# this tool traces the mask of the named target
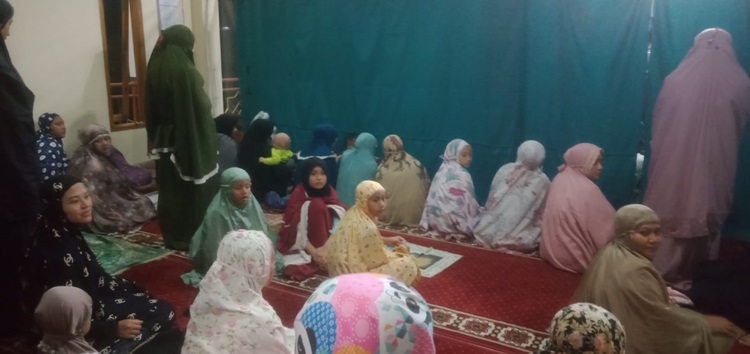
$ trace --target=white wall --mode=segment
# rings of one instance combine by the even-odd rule
[[[178,24],[185,24],[183,11],[184,9],[182,0],[159,0],[158,3],[160,13],[161,21],[161,29],[165,29],[173,25]]]
[[[70,156],[80,144],[77,138],[77,130],[91,123],[101,124],[109,129],[109,112],[104,64],[99,4],[99,0],[12,0],[15,11],[10,37],[6,41],[14,64],[29,87],[36,95],[34,108],[35,118],[45,112],[56,112],[65,118],[68,134],[64,140],[65,150]],[[145,128],[113,133],[113,141],[131,163],[147,160]],[[152,0],[142,0],[146,57],[147,61],[159,35],[158,4]],[[190,27],[190,15],[184,23]]]
[[[212,110],[213,118],[224,112],[223,102],[220,30],[218,0],[191,0],[190,5],[190,9],[192,27],[196,40],[194,51],[194,57],[196,68],[204,78],[205,83],[204,88],[212,103]]]

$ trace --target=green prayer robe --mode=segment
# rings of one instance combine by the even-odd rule
[[[197,285],[216,259],[218,249],[221,241],[226,234],[232,231],[241,229],[261,231],[273,241],[275,249],[276,236],[269,232],[268,226],[260,205],[251,193],[248,204],[238,207],[231,200],[231,187],[234,182],[245,180],[250,180],[249,174],[240,168],[235,168],[226,169],[221,176],[221,187],[209,205],[202,223],[193,237],[191,242],[189,255],[193,262],[194,271],[183,275],[182,279],[186,284]]]
[[[146,98],[147,131],[151,152],[160,156],[156,164],[159,198],[157,212],[166,246],[173,249],[185,250],[189,248],[191,238],[200,224],[206,209],[217,189],[217,180],[215,176],[218,172],[216,132],[210,109],[210,100],[203,90],[204,81],[194,65],[192,50],[194,39],[192,32],[185,26],[175,25],[163,31],[148,63]]]

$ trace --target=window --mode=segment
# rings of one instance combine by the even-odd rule
[[[106,80],[109,103],[110,127],[111,131],[118,131],[141,128],[145,127],[145,114],[144,103],[146,79],[146,63],[141,0],[100,0],[100,14],[101,18]]]
[[[236,23],[235,0],[218,0],[219,11],[221,51],[222,71],[222,84],[223,90],[224,112],[241,114],[241,103],[237,64],[235,59],[237,55],[236,50]]]
[[[173,25],[180,24],[184,24],[183,17],[183,7],[182,0],[158,0],[158,6],[160,29],[163,30]]]

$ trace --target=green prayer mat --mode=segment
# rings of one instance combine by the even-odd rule
[[[133,266],[146,263],[166,256],[172,253],[172,251],[141,245],[120,239],[115,237],[88,233],[83,233],[85,239],[94,254],[104,269],[110,274],[118,274]]]

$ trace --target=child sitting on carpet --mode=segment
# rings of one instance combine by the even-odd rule
[[[87,354],[98,353],[84,338],[91,328],[92,305],[92,299],[86,292],[79,288],[71,286],[57,286],[51,288],[44,293],[34,313],[36,323],[43,332],[44,336],[38,346],[39,352],[50,354],[60,353],[81,354]]]
[[[284,327],[272,306],[263,298],[262,289],[273,279],[275,258],[273,243],[263,232],[257,231],[239,230],[228,233],[220,243],[216,260],[200,283],[200,291],[190,308],[190,321],[187,327],[186,338],[181,353],[276,353],[291,354],[294,349],[294,334],[292,330]]]
[[[436,352],[433,336],[433,321],[429,307],[421,295],[414,289],[391,277],[377,274],[360,273],[344,275],[324,281],[309,298],[295,319],[294,328],[297,339],[297,353],[397,353],[432,354]]]
[[[429,191],[420,223],[420,227],[426,230],[430,229],[445,235],[447,239],[455,238],[462,239],[472,235],[476,219],[482,209],[476,199],[473,181],[468,169],[472,161],[472,147],[466,141],[459,139],[453,139],[447,146],[442,157],[443,162],[434,178]]]
[[[339,200],[336,191],[329,183],[327,165],[325,161],[316,157],[311,157],[304,160],[302,173],[306,178],[293,191],[283,217],[283,224],[279,232],[278,249],[284,256],[285,274],[297,280],[304,280],[315,274],[323,264],[326,258],[324,246],[339,219],[344,215],[346,208]]]
[[[193,263],[194,270],[181,276],[186,284],[197,286],[208,269],[214,263],[219,245],[224,235],[235,230],[255,230],[260,231],[269,236],[275,245],[276,237],[270,233],[260,205],[251,192],[251,180],[249,174],[240,168],[232,167],[222,172],[220,189],[211,202],[207,210],[203,221],[191,240],[189,255]]]
[[[327,253],[327,266],[331,277],[343,274],[369,272],[389,275],[411,286],[415,284],[422,276],[415,260],[411,255],[403,237],[384,237],[380,234],[377,224],[379,218],[385,208],[385,190],[379,183],[372,181],[363,181],[356,187],[356,204],[346,213],[325,245]],[[392,251],[387,249],[386,245],[395,247]]]

